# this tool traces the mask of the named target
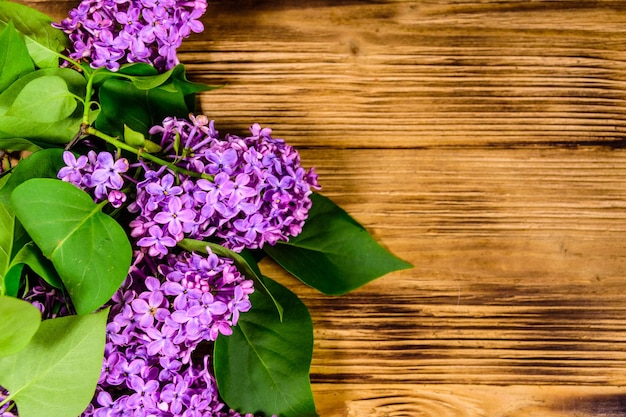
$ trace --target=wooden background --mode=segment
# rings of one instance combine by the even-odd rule
[[[387,248],[414,265],[414,269],[391,274],[341,298],[325,297],[289,278],[268,262],[262,268],[297,292],[312,311],[316,339],[311,375],[318,411],[322,417],[405,416],[543,416],[626,416],[626,47],[626,1],[452,0],[407,1],[393,0],[213,0],[204,21],[207,30],[186,42],[180,54],[194,80],[227,86],[200,96],[201,107],[222,132],[244,133],[249,125],[258,121],[300,149],[305,166],[316,166],[325,194],[351,213]],[[59,19],[78,2],[41,0],[27,2]]]

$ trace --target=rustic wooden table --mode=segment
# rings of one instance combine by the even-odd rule
[[[626,1],[455,0],[212,0],[205,19],[206,31],[185,43],[179,58],[189,66],[191,79],[226,87],[200,96],[201,108],[223,132],[244,133],[250,124],[258,121],[299,148],[305,165],[317,167],[324,193],[352,214],[387,248],[415,265],[414,269],[391,274],[341,298],[323,296],[282,274],[272,264],[264,263],[265,273],[282,281],[299,294],[312,311],[316,339],[311,374],[316,402],[320,416],[495,416],[626,416],[626,51]],[[41,0],[27,2],[59,19],[78,2]]]

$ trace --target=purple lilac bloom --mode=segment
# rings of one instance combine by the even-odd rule
[[[166,118],[162,125],[153,127],[149,133],[159,136],[160,144],[170,159],[182,168],[205,175],[205,179],[177,174],[167,169],[146,171],[146,178],[137,185],[136,203],[131,209],[139,214],[133,222],[133,236],[139,239],[140,245],[148,247],[146,239],[155,239],[153,225],[160,224],[161,232],[159,239],[166,237],[179,241],[184,237],[201,240],[211,238],[227,248],[237,251],[262,248],[266,244],[272,245],[300,233],[311,206],[310,194],[319,187],[314,169],[307,171],[301,166],[298,152],[282,140],[271,137],[271,130],[255,124],[250,129],[252,135],[244,138],[232,135],[220,138],[213,125],[205,116],[190,116],[190,120],[173,118]],[[165,256],[165,248],[153,249],[150,254]],[[174,146],[175,141],[179,141],[182,149]]]
[[[68,151],[64,151],[63,158],[66,166],[61,168],[56,176],[62,180],[70,183],[88,192],[93,193],[95,201],[100,201],[107,200],[115,207],[121,207],[125,202],[127,197],[121,190],[124,186],[124,174],[129,170],[129,161],[125,158],[121,158],[115,159],[111,153],[107,152],[96,153],[92,149],[87,156],[83,155],[76,158],[72,152]]]
[[[248,280],[235,269],[232,260],[218,257],[207,249],[208,255],[184,252],[177,256],[167,255],[158,266],[151,258],[139,257],[125,282],[112,299],[102,371],[95,396],[90,407],[81,417],[122,415],[137,416],[159,415],[172,417],[187,416],[213,416],[220,417],[239,416],[223,404],[219,398],[215,380],[210,370],[209,356],[196,360],[203,345],[212,342],[221,333],[227,334],[240,315],[251,308],[248,298],[253,290],[252,282]]]
[[[179,63],[176,52],[183,39],[188,37],[192,32],[199,33],[205,29],[199,18],[205,13],[207,5],[205,0],[167,0],[163,1],[143,0],[115,0],[111,1],[93,0],[83,0],[77,7],[69,12],[68,17],[53,25],[68,34],[73,46],[69,55],[74,60],[87,60],[93,68],[103,67],[116,72],[123,63],[142,62],[152,64],[161,72],[172,68]]]

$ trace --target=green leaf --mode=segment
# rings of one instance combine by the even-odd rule
[[[21,281],[22,267],[12,265],[16,255],[29,239],[20,223],[17,220],[10,206],[6,204],[0,203],[0,295],[17,296]]]
[[[282,321],[284,310],[280,303],[272,294],[265,284],[260,270],[252,257],[247,255],[245,251],[240,254],[230,250],[216,243],[190,239],[185,238],[178,242],[178,246],[186,250],[207,254],[209,248],[215,255],[228,258],[233,260],[238,271],[248,278],[254,281],[255,288],[259,289],[269,297],[273,301],[275,308],[278,313],[279,319]]]
[[[40,326],[41,320],[41,315],[39,310],[31,304],[23,300],[11,297],[0,296],[0,357],[11,355],[15,354],[27,346],[37,331]]]
[[[158,73],[158,72],[153,75],[145,75],[147,71],[141,71],[144,73],[140,75],[129,75],[128,78],[132,83],[135,88],[142,90],[148,90],[156,88],[161,86],[168,81],[172,74],[175,69],[171,69],[167,71],[162,73]],[[122,70],[122,72],[127,74],[131,74],[134,72],[126,69],[126,71]]]
[[[135,77],[147,76],[151,77],[159,74],[155,67],[146,63],[133,63],[129,64],[123,64],[118,71],[111,71],[105,68],[96,69],[93,75],[93,85],[98,87],[106,81],[112,78],[131,80]]]
[[[35,70],[33,63],[29,56],[25,43],[15,28],[11,21],[0,33],[0,68],[3,68],[0,72],[0,92],[3,91],[17,79],[21,76]]]
[[[6,115],[20,117],[29,120],[38,121],[46,123],[54,123],[69,117],[77,107],[77,101],[70,92],[64,79],[58,76],[49,75],[36,78],[31,81],[21,90],[8,110]]]
[[[273,302],[263,292],[254,292],[250,297],[253,308],[240,317],[238,325],[233,328],[233,334],[227,337],[219,336],[214,345],[214,361],[215,375],[220,395],[230,407],[242,413],[249,413],[270,415],[274,414],[284,417],[303,417],[316,415],[310,384],[309,374],[313,345],[313,328],[311,319],[306,307],[295,294],[276,282],[266,278],[266,285],[286,309],[282,323],[275,314]]]
[[[301,234],[291,239],[286,243],[281,242],[273,246],[265,246],[264,251],[285,269],[306,284],[328,295],[339,295],[344,294],[392,271],[410,268],[410,264],[391,254],[376,242],[366,230],[343,210],[329,199],[318,194],[312,194],[313,205]]]
[[[0,141],[6,139],[12,139],[16,137],[21,137],[30,140],[35,144],[39,146],[53,144],[63,145],[70,142],[75,134],[79,131],[82,121],[82,115],[76,112],[70,117],[54,123],[46,123],[27,119],[22,117],[10,116],[0,116]],[[12,132],[4,135],[1,133],[7,130]]]
[[[130,128],[143,134],[147,137],[152,126],[162,123],[163,119],[168,116],[177,117],[186,117],[190,111],[182,93],[168,91],[162,86],[149,90],[138,89],[130,81],[115,79],[108,79],[100,88],[98,92],[101,107],[101,111],[96,121],[96,128],[115,136],[122,135],[124,123]]]
[[[68,38],[62,31],[51,26],[52,19],[48,16],[30,7],[24,5],[3,0],[0,0],[0,29],[6,26],[12,21],[16,28],[24,37],[25,42],[31,57],[38,67],[43,68],[53,68],[58,67],[59,59],[58,53],[69,47],[70,43]]]
[[[96,75],[99,82],[98,95],[101,106],[101,110],[94,127],[111,135],[118,136],[123,135],[124,124],[147,137],[149,129],[153,126],[161,123],[165,117],[187,117],[195,108],[195,92],[206,91],[216,88],[207,85],[191,82],[186,79],[185,69],[182,64],[163,74],[153,73],[149,76],[152,66],[146,69],[145,64],[135,64],[124,69],[128,72],[136,72],[140,74],[127,74],[125,79],[115,78],[99,71]]]
[[[164,85],[171,81],[176,81],[175,85],[167,85],[166,90],[171,92],[180,91],[185,95],[203,91],[208,91],[220,87],[191,82],[186,78],[186,71],[183,64],[179,64],[166,72],[160,73],[151,65],[143,63],[124,64],[119,70],[115,72],[104,69],[99,69],[94,75],[93,85],[100,85],[110,78],[121,78],[130,81],[136,89],[145,90],[150,90]]]
[[[95,310],[108,301],[126,277],[130,266],[132,251],[125,231],[113,218],[101,212],[101,205],[96,205],[88,194],[69,183],[52,179],[30,179],[13,190],[11,201],[16,216],[45,256],[51,260],[66,288],[78,314],[85,314]]]
[[[11,256],[12,260],[21,249],[25,245],[32,241],[32,240],[16,217],[15,222],[13,241],[14,240],[13,246],[13,250]]]
[[[172,80],[175,85],[177,90],[183,93],[184,96],[188,97],[192,97],[192,95],[199,92],[215,90],[216,89],[222,88],[222,86],[212,86],[201,83],[192,82],[187,78],[185,66],[182,63],[172,69]]]
[[[140,148],[144,146],[145,142],[145,136],[141,133],[133,130],[125,124],[124,127],[124,132],[123,139],[124,137],[124,142],[136,148]]]
[[[52,68],[39,70],[29,73],[20,78],[0,94],[0,149],[2,141],[20,138],[28,140],[37,145],[44,143],[53,144],[67,144],[79,130],[82,122],[82,104],[68,117],[52,122],[45,121],[59,117],[58,109],[51,115],[42,115],[42,118],[32,119],[36,116],[23,111],[17,111],[17,114],[10,114],[15,112],[14,102],[26,87],[35,80],[42,77],[59,77],[63,79],[71,93],[79,97],[84,97],[86,81],[82,75],[75,71],[65,68]],[[60,103],[66,100],[67,96],[62,96]],[[67,107],[62,107],[61,112],[66,111]],[[56,95],[58,88],[53,86]],[[27,91],[26,96],[32,94]],[[32,103],[36,107],[38,103]],[[54,99],[59,100],[58,96]]]
[[[46,281],[50,285],[55,288],[61,289],[64,285],[52,263],[47,259],[45,257],[36,245],[31,241],[22,247],[11,262],[10,271],[15,268],[21,270],[22,265],[27,265],[31,270]]]
[[[0,384],[9,391],[8,400],[13,400],[17,405],[20,417],[76,417],[86,408],[93,397],[101,369],[105,342],[105,330],[108,309],[95,314],[63,317],[43,321],[29,344],[14,355],[0,358]]]
[[[5,184],[0,190],[0,204],[10,204],[10,198],[11,194],[16,187],[29,179],[36,178],[56,178],[58,172],[65,164],[63,160],[63,149],[51,148],[36,152],[20,162],[13,170],[13,172]],[[0,138],[0,150],[6,142]]]
[[[4,278],[9,269],[9,266],[11,262],[11,257],[13,250],[14,237],[15,215],[9,206],[5,204],[0,204],[0,295],[5,292],[5,287]]]
[[[17,80],[13,83],[4,91],[0,95],[0,116],[7,112],[22,90],[32,82],[41,77],[60,77],[65,81],[68,90],[75,95],[81,97],[85,96],[86,86],[86,80],[79,72],[66,68],[49,68],[34,71],[27,74]],[[13,130],[6,131],[13,133]],[[43,89],[47,88],[44,84]]]
[[[20,287],[22,283],[22,275],[24,268],[24,264],[17,264],[19,265],[12,266],[7,272],[4,278],[5,294],[7,296],[14,297],[18,297]]]

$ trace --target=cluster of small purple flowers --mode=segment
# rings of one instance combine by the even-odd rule
[[[67,18],[53,25],[67,33],[74,47],[69,57],[76,60],[88,59],[93,68],[105,67],[114,71],[119,69],[121,63],[143,62],[153,64],[158,70],[167,70],[179,63],[176,52],[182,41],[193,32],[199,33],[205,28],[199,18],[205,13],[207,5],[205,0],[83,0],[77,7],[71,10]]]
[[[112,298],[102,371],[94,401],[81,417],[131,416],[135,417],[154,416],[172,417],[239,416],[220,402],[214,377],[210,371],[210,357],[197,348],[203,343],[214,341],[220,333],[227,335],[232,333],[231,326],[236,324],[240,313],[250,309],[249,295],[253,290],[252,282],[244,278],[234,267],[231,260],[218,257],[211,253],[206,256],[185,252],[177,256],[171,255],[160,264],[138,252],[138,256],[125,283]]]
[[[150,133],[160,137],[160,145],[170,165],[156,166],[143,160],[131,166],[125,158],[115,158],[107,151],[77,157],[69,151],[64,153],[65,166],[58,173],[59,178],[91,193],[95,201],[108,200],[115,208],[125,204],[124,184],[130,185],[128,210],[136,216],[129,222],[130,234],[135,240],[134,262],[127,279],[112,299],[102,373],[94,401],[81,417],[126,416],[202,417],[206,416],[233,417],[240,416],[220,403],[214,378],[207,367],[210,358],[204,355],[198,363],[199,346],[214,341],[219,334],[230,335],[241,314],[250,309],[249,295],[253,292],[253,284],[237,271],[232,260],[218,257],[207,248],[207,257],[173,248],[184,237],[201,240],[209,239],[235,251],[261,248],[300,233],[310,210],[312,188],[319,188],[314,170],[301,168],[299,153],[282,140],[273,138],[270,130],[255,124],[250,128],[251,136],[243,138],[233,135],[221,139],[213,124],[203,115],[188,119],[166,118],[162,125],[153,127]],[[129,169],[138,169],[137,174],[127,173]]]
[[[310,210],[312,189],[319,187],[314,169],[307,171],[301,166],[298,152],[282,140],[271,137],[271,130],[255,124],[250,128],[251,136],[243,138],[233,135],[220,139],[212,121],[203,116],[190,116],[190,120],[167,117],[162,126],[152,127],[151,134],[161,134],[160,144],[170,160],[178,166],[193,172],[204,174],[207,178],[198,178],[187,175],[179,175],[164,167],[154,170],[146,169],[145,180],[137,184],[137,197],[129,209],[137,211],[139,216],[131,223],[131,235],[138,239],[138,245],[147,248],[151,256],[163,256],[179,241],[185,237],[201,240],[209,238],[230,249],[238,252],[245,248],[256,249],[282,241],[300,233]]]
[[[248,297],[253,291],[252,281],[246,279],[234,268],[232,260],[221,258],[210,252],[206,256],[185,252],[177,256],[171,255],[157,263],[137,251],[135,260],[127,279],[111,300],[103,364],[94,399],[80,417],[144,417],[151,416],[176,417],[243,417],[220,401],[214,377],[211,372],[210,356],[203,351],[202,344],[214,341],[219,334],[229,335],[242,312],[248,311],[251,307]],[[24,298],[38,307],[44,320],[69,314],[68,301],[62,293],[41,280]],[[14,417],[18,415],[14,404],[9,402],[0,409],[0,417]],[[8,394],[0,386],[0,400]]]
[[[108,200],[113,206],[117,208],[122,206],[126,200],[126,194],[121,191],[124,185],[124,181],[123,174],[127,172],[129,168],[129,161],[125,158],[114,159],[112,153],[106,152],[97,153],[93,150],[88,152],[88,155],[80,155],[77,159],[73,153],[68,151],[64,152],[63,157],[66,166],[60,169],[57,176],[64,181],[71,183],[84,190],[92,193],[96,201]]]

